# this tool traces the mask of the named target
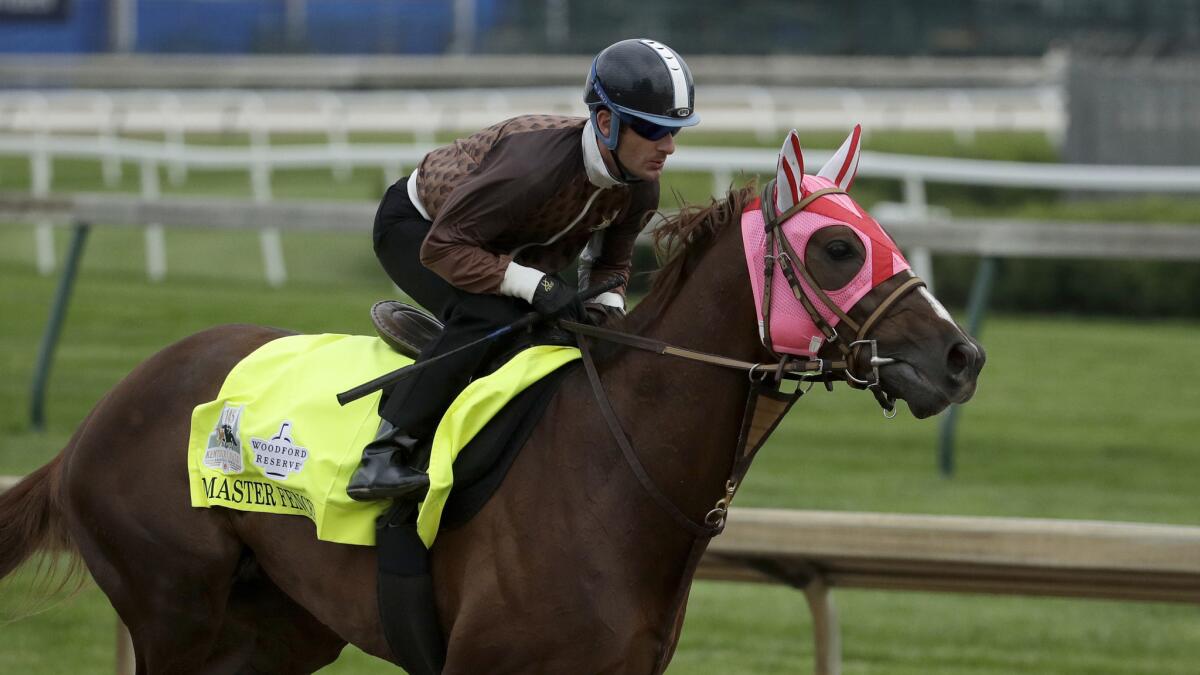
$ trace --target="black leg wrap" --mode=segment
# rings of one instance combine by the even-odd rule
[[[378,584],[378,599],[384,632],[395,661],[411,675],[440,675],[445,664],[446,648],[438,616],[427,551],[416,530],[414,504],[402,501],[379,518],[377,530],[377,548],[379,565]]]

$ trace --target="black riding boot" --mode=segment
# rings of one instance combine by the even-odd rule
[[[348,483],[347,493],[353,500],[364,501],[387,499],[421,500],[429,488],[429,479],[426,473],[409,465],[413,459],[418,441],[385,419],[381,421],[377,438],[364,448],[361,464]]]

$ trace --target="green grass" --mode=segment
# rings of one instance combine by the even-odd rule
[[[871,398],[840,388],[832,395],[816,389],[800,403],[762,452],[736,504],[811,509],[1103,519],[1196,524],[1200,507],[1196,481],[1199,394],[1190,360],[1200,349],[1200,321],[1132,321],[1005,315],[989,317],[981,336],[990,356],[976,398],[962,411],[958,439],[958,475],[947,481],[935,473],[936,420],[883,419]],[[283,239],[291,281],[281,290],[264,283],[257,237],[248,232],[169,231],[168,281],[156,285],[145,281],[142,235],[136,228],[98,227],[90,239],[50,381],[47,432],[32,432],[28,420],[30,378],[56,281],[33,272],[33,239],[29,226],[0,226],[0,474],[24,474],[52,458],[99,396],[156,349],[212,324],[245,321],[307,331],[368,332],[368,304],[393,292],[369,251],[367,222],[360,236],[291,232]],[[846,674],[993,674],[1021,672],[1074,674],[1193,673],[1200,658],[1200,624],[1193,606],[1078,600],[838,590],[835,595],[842,619]],[[801,593],[781,587],[704,583],[696,585],[673,674],[809,672],[812,656],[811,626]],[[90,583],[78,596],[31,618],[5,624],[30,596],[30,574],[20,573],[0,586],[0,673],[111,673],[114,620],[106,599]],[[934,187],[929,197],[957,213],[1196,222],[1200,205],[1190,200],[1155,198],[1092,203],[1012,190],[942,190]],[[973,144],[957,144],[950,134],[889,134],[868,137],[867,148],[883,151],[1041,161],[1055,157],[1038,135],[979,135]],[[341,184],[324,171],[278,172],[273,183],[276,197],[375,200],[385,185],[380,172],[361,170]],[[192,172],[183,187],[161,182],[167,194],[249,194],[246,175],[235,172]],[[92,162],[58,162],[55,190],[100,190],[100,169]],[[350,648],[327,673],[395,673],[395,669]],[[0,157],[0,190],[28,191],[28,167],[23,160]],[[692,201],[707,197],[712,181],[705,175],[674,174],[668,184]],[[862,203],[899,199],[898,185],[861,181],[854,190]],[[753,137],[680,136],[684,143],[747,145]],[[804,134],[808,147],[834,147],[841,135]],[[129,165],[119,190],[137,191],[137,167]],[[236,144],[244,138],[200,138],[188,142]],[[404,138],[374,136],[354,142],[404,142]],[[58,232],[58,251],[65,250],[67,234]]]
[[[1195,490],[1197,390],[1192,383],[1188,356],[1200,350],[1200,324],[1193,322],[1128,322],[1059,317],[990,317],[981,336],[990,356],[976,399],[963,410],[959,438],[959,473],[949,481],[935,473],[936,420],[884,419],[870,398],[842,388],[831,395],[817,388],[799,404],[760,456],[738,498],[738,505],[899,512],[1086,518],[1195,524],[1200,503]],[[158,285],[145,281],[138,230],[98,228],[89,246],[50,382],[49,431],[35,434],[28,427],[28,390],[33,363],[56,282],[32,271],[29,227],[3,227],[0,236],[0,474],[26,473],[51,458],[95,400],[141,359],[173,340],[215,323],[246,320],[310,331],[366,332],[368,303],[393,291],[376,269],[364,237],[304,233],[285,238],[292,279],[284,290],[269,289],[262,280],[256,237],[248,233],[169,232],[170,279]],[[843,624],[845,673],[1191,673],[1200,657],[1200,626],[1193,607],[1174,605],[857,591],[836,591]],[[700,583],[695,590],[683,639],[672,674],[807,672],[812,661],[811,628],[801,593],[777,587]],[[79,597],[23,621],[0,625],[0,673],[108,672],[111,668],[112,616],[102,595],[90,585]],[[351,649],[328,673],[393,672],[386,665]],[[0,586],[0,615],[27,591],[27,574]]]

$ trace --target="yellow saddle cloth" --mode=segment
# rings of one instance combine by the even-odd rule
[[[335,394],[412,362],[374,337],[322,334],[282,337],[263,345],[232,368],[215,400],[195,407],[192,416],[188,455],[191,502],[194,507],[218,506],[241,510],[306,516],[315,523],[318,539],[346,544],[375,545],[375,520],[391,502],[355,502],[344,490],[360,459],[362,448],[375,437],[379,423],[378,392],[341,407]],[[433,544],[453,481],[453,462],[458,453],[505,405],[527,387],[580,355],[574,347],[534,346],[519,353],[491,375],[472,381],[451,405],[434,434],[429,469],[431,487],[418,513],[418,532],[427,547]]]

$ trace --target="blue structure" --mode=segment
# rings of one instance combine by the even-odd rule
[[[141,53],[185,53],[244,54],[292,52],[326,54],[438,54],[446,52],[454,35],[453,3],[445,0],[305,0],[303,35],[289,36],[286,0],[135,0],[136,41],[134,51]],[[57,0],[58,15],[23,17],[3,14],[3,0],[0,0],[0,53],[94,53],[108,51],[111,0]],[[475,33],[487,31],[496,21],[504,0],[476,0]]]
[[[108,0],[59,0],[58,14],[54,16],[23,16],[8,14],[0,15],[0,52],[29,53],[58,53],[101,52],[106,50],[108,42]]]

